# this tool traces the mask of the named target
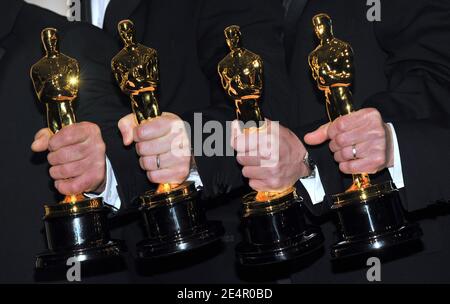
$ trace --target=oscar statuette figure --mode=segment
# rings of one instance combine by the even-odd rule
[[[186,181],[180,184],[163,183],[158,185],[157,189],[146,192],[140,198],[140,203],[148,238],[137,244],[139,258],[153,258],[166,257],[190,251],[219,241],[224,231],[220,222],[207,220],[205,212],[197,198],[198,194],[194,182]],[[161,115],[157,98],[159,81],[159,72],[157,52],[153,49],[140,44],[136,40],[134,24],[129,20],[124,20],[118,23],[119,34],[124,44],[123,48],[112,60],[111,65],[113,73],[122,92],[129,96],[132,109],[138,124],[148,123],[154,118]]]
[[[236,252],[239,263],[243,265],[257,265],[272,264],[296,259],[321,247],[323,242],[323,237],[320,228],[307,225],[305,221],[301,198],[297,194],[293,186],[288,189],[278,192],[253,192],[243,197],[243,206],[241,222],[243,229],[243,241],[237,245]],[[218,64],[218,71],[222,85],[227,95],[234,103],[238,120],[244,123],[243,132],[258,132],[265,127],[264,118],[259,106],[263,89],[263,62],[260,56],[242,47],[240,26],[232,25],[224,30],[226,42],[230,50],[229,54]]]
[[[333,245],[331,253],[333,258],[342,258],[359,254],[379,252],[388,247],[418,239],[422,234],[420,227],[414,223],[408,223],[405,218],[398,191],[391,181],[378,184],[372,184],[368,173],[361,173],[353,175],[353,184],[343,193],[333,195],[333,204],[332,209],[337,212],[339,220],[339,242]],[[353,50],[349,44],[334,37],[331,18],[325,14],[317,14],[312,20],[316,35],[321,43],[309,56],[308,60],[312,75],[317,84],[319,90],[324,92],[328,117],[331,122],[340,116],[349,114],[354,111],[354,104],[350,88],[354,78]]]
[[[120,257],[120,247],[115,241],[110,240],[107,222],[107,214],[109,210],[104,204],[102,198],[89,198],[79,192],[67,196],[57,204],[45,205],[45,212],[44,219],[48,251],[37,256],[36,269],[44,269],[65,266],[68,259],[73,258],[80,262],[96,261],[105,258]],[[41,36],[46,55],[31,67],[30,74],[38,100],[45,106],[48,126],[51,132],[55,134],[65,127],[76,123],[76,119],[73,104],[78,94],[80,74],[78,61],[59,52],[59,39],[57,30],[53,28],[47,28],[42,31]]]

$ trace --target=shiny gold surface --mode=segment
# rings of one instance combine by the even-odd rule
[[[45,213],[44,218],[52,217],[57,216],[77,215],[86,212],[90,212],[94,210],[100,210],[104,207],[101,199],[90,199],[84,198],[74,202],[61,204],[51,205],[44,205]]]
[[[187,181],[173,188],[168,191],[164,192],[157,192],[159,190],[149,191],[140,197],[142,205],[149,208],[153,208],[169,204],[173,204],[186,199],[194,198],[197,194],[195,187],[195,182]]]
[[[222,85],[228,96],[235,102],[237,118],[245,123],[249,121],[262,122],[264,120],[259,107],[259,103],[261,98],[263,86],[263,62],[260,56],[242,47],[241,34],[239,26],[234,25],[227,27],[224,31],[227,44],[231,52],[218,64],[218,71]]]
[[[159,72],[157,51],[136,42],[135,28],[133,22],[129,20],[121,20],[118,25],[118,32],[124,44],[123,49],[111,60],[111,67],[114,75],[122,91],[130,97],[132,109],[138,123],[141,123],[161,115],[158,103],[157,92],[159,81]],[[179,186],[176,184],[160,184],[157,189],[156,193],[166,193]]]
[[[257,127],[256,123],[262,123],[264,118],[260,109],[259,104],[263,89],[263,62],[260,56],[242,47],[242,34],[238,25],[232,25],[225,28],[224,32],[227,44],[230,50],[229,54],[218,63],[218,73],[223,87],[228,96],[234,101],[236,108],[237,119],[247,123],[252,121],[255,122],[255,126],[249,128],[251,130]],[[255,201],[260,202],[275,201],[292,192],[294,188],[279,192],[273,192],[263,191],[256,194]]]
[[[316,35],[320,41],[320,45],[310,54],[308,60],[312,75],[319,89],[324,92],[326,100],[326,106],[329,119],[332,121],[339,117],[350,113],[354,111],[352,94],[350,88],[354,78],[353,50],[349,44],[334,37],[331,18],[326,14],[319,14],[313,17],[313,24]],[[358,191],[366,188],[371,187],[370,179],[368,174],[353,174],[353,183],[346,192]]]
[[[282,192],[278,193],[265,200],[259,200],[257,197],[259,193],[253,192],[248,194],[243,197],[244,209],[243,216],[245,217],[253,215],[266,215],[269,213],[274,213],[288,208],[294,203],[298,202],[300,199],[297,194],[294,187]]]
[[[132,108],[138,122],[141,123],[144,121],[161,115],[158,105],[157,95],[156,97],[159,81],[159,73],[157,51],[136,42],[135,31],[134,24],[129,20],[124,20],[118,23],[118,30],[124,44],[124,48],[112,59],[111,65],[113,73],[122,91],[126,94],[130,96]]]
[[[59,39],[57,30],[53,28],[46,28],[41,33],[41,37],[46,55],[31,67],[30,74],[38,100],[45,105],[47,118],[48,128],[55,134],[62,128],[75,123],[76,119],[73,107],[73,103],[78,94],[80,73],[78,62],[74,59],[62,54],[59,50]],[[86,199],[83,194],[73,194],[65,197],[61,204],[72,204]]]
[[[395,191],[398,191],[392,182],[390,181],[384,183],[373,185],[367,187],[356,191],[349,191],[339,194],[332,196],[334,203],[331,209],[336,209],[351,203],[360,202],[367,202],[373,198],[377,198]]]
[[[57,132],[63,127],[72,124],[76,122],[72,104],[73,100],[77,97],[78,93],[79,77],[79,66],[76,60],[60,53],[59,48],[58,33],[56,29],[52,28],[45,28],[40,35],[47,55],[32,66],[30,74],[33,82],[34,88],[39,100],[45,105],[47,112],[47,118],[48,126],[53,133]]]

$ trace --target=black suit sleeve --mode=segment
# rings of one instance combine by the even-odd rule
[[[375,107],[380,111],[385,121],[392,122],[396,131],[399,143],[405,187],[402,191],[405,195],[404,204],[409,211],[420,209],[439,199],[449,199],[448,185],[450,165],[448,161],[449,145],[449,132],[440,122],[450,120],[450,45],[450,2],[444,0],[412,1],[388,1],[383,8],[383,21],[375,25],[375,33],[380,45],[388,55],[385,69],[388,81],[388,89],[372,96],[365,102],[365,107]]]
[[[125,99],[121,99],[122,95],[115,85],[110,68],[110,61],[114,54],[118,51],[115,43],[101,31],[88,24],[76,24],[60,35],[62,52],[78,60],[81,72],[79,97],[76,102],[77,121],[90,121],[100,126],[107,151],[107,156],[111,162],[118,184],[118,191],[124,207],[149,186],[145,175],[139,166],[137,157],[133,148],[125,148],[122,143],[122,139],[116,123],[119,119],[129,113],[129,105]]]
[[[211,103],[210,107],[202,110],[204,122],[209,119],[219,121],[223,124],[236,118],[234,103],[227,98],[221,86],[216,66],[229,51],[225,43],[224,30],[227,26],[235,24],[241,27],[244,47],[261,56],[264,62],[264,95],[261,105],[264,115],[270,119],[277,120],[286,125],[291,124],[286,119],[294,103],[288,102],[291,92],[289,88],[287,74],[285,70],[284,55],[281,39],[282,21],[283,12],[280,5],[274,1],[266,0],[242,0],[214,1],[204,0],[199,13],[198,38],[199,61],[205,75],[210,82]],[[223,157],[204,157],[196,157],[197,166],[204,185],[205,195],[210,196],[226,193],[238,187],[245,185],[241,170],[233,156]],[[230,137],[225,137],[223,145],[230,150]],[[185,115],[184,119],[190,120]]]
[[[386,53],[385,71],[388,82],[386,89],[371,96],[365,101],[363,107],[375,107],[380,111],[385,121],[393,123],[397,133],[402,161],[402,166],[406,187],[401,191],[405,208],[410,211],[424,208],[429,202],[449,198],[445,184],[448,179],[448,129],[441,127],[437,121],[450,119],[450,86],[450,41],[448,33],[450,32],[450,2],[438,0],[420,0],[415,2],[405,1],[390,1],[382,4],[382,22],[374,22],[374,31],[379,45]],[[349,184],[348,178],[338,172],[338,167],[328,149],[328,144],[308,148],[312,157],[317,163],[326,194],[332,194],[343,190],[342,184]],[[313,130],[325,121],[313,125],[297,128],[296,133],[301,139],[307,131]],[[374,181],[390,178],[387,169],[373,177]],[[306,190],[298,182],[298,191],[307,197]],[[430,158],[443,160],[429,166]],[[329,198],[325,205],[329,206]]]
[[[418,120],[411,122],[399,122],[395,126],[399,147],[402,165],[402,170],[405,186],[404,190],[401,191],[404,196],[404,202],[408,211],[414,211],[424,208],[429,204],[439,201],[450,201],[450,189],[449,185],[450,175],[450,122],[448,119],[444,120],[432,119],[434,120]]]

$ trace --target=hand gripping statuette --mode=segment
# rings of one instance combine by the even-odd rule
[[[334,203],[332,207],[337,212],[340,222],[339,233],[341,240],[332,247],[332,257],[339,258],[370,252],[376,252],[391,246],[420,238],[422,232],[418,225],[409,223],[405,220],[403,210],[397,190],[391,181],[379,184],[372,184],[367,173],[353,174],[353,184],[343,193],[333,195]],[[324,92],[328,116],[331,122],[340,116],[349,114],[354,111],[352,94],[350,89],[354,76],[353,50],[349,44],[334,37],[331,18],[325,14],[317,14],[312,20],[315,33],[321,43],[309,56],[308,60],[312,75],[317,84],[318,89]]]
[[[121,256],[118,244],[110,239],[107,224],[107,214],[109,210],[103,203],[102,198],[88,198],[82,193],[66,196],[60,203],[44,206],[45,214],[44,219],[48,251],[37,256],[36,269],[44,269],[53,267],[66,266],[67,259],[72,257],[81,262]],[[47,28],[42,31],[41,36],[46,55],[31,67],[30,74],[37,97],[45,105],[48,127],[54,135],[63,128],[76,123],[76,119],[73,104],[78,94],[80,74],[78,62],[74,59],[60,53],[58,33],[55,28]]]
[[[321,247],[323,242],[323,236],[320,229],[306,224],[301,204],[302,200],[296,193],[295,188],[291,188],[277,192],[253,192],[243,197],[242,227],[244,228],[243,240],[236,248],[237,258],[242,265],[254,265],[271,264],[296,259]],[[258,132],[261,128],[265,128],[264,118],[259,106],[263,89],[263,62],[260,56],[242,47],[240,26],[231,25],[224,30],[225,36],[230,52],[218,65],[218,71],[223,88],[230,99],[235,103],[237,118],[244,123],[244,132]]]
[[[219,241],[224,231],[220,222],[206,220],[205,212],[197,199],[198,195],[193,182],[186,181],[180,185],[167,183],[159,185],[156,190],[151,190],[140,196],[140,202],[148,237],[137,245],[139,258],[156,258],[170,256],[202,247]],[[113,73],[122,92],[130,97],[132,109],[138,123],[143,124],[161,115],[157,97],[159,78],[159,72],[157,52],[153,49],[140,44],[136,41],[134,24],[129,20],[124,20],[118,23],[118,30],[124,44],[123,48],[112,60],[111,65]]]

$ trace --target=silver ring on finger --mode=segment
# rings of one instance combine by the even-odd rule
[[[161,167],[160,155],[158,155],[160,154],[156,155],[156,164],[158,171]]]

